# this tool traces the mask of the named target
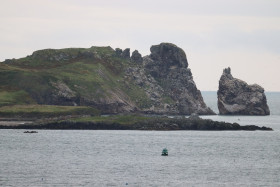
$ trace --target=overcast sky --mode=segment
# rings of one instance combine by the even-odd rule
[[[174,43],[186,52],[189,64],[198,88],[204,91],[209,90],[216,91],[218,87],[218,82],[224,68],[231,67],[233,76],[243,80],[250,84],[256,83],[262,86],[267,91],[280,91],[280,0],[274,0],[143,0],[139,1],[127,0],[0,0],[0,61],[7,59],[24,57],[36,50],[48,48],[57,48],[103,46],[107,46],[123,48],[131,48],[131,53],[135,48],[143,55],[149,55],[150,46],[164,42]]]

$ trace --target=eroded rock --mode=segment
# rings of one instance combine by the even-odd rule
[[[130,50],[131,49],[127,48],[124,50],[123,51],[121,55],[123,58],[128,59],[130,58]]]
[[[239,79],[235,78],[231,75],[231,68],[225,68],[219,82],[218,99],[218,105],[219,113],[223,115],[269,115],[270,113],[269,106],[268,108],[266,97],[264,93],[264,89],[260,86],[256,84],[250,85],[243,81]]]
[[[134,50],[136,51],[133,51],[131,58],[132,61],[138,63],[142,63],[143,61],[142,55],[137,51],[139,50]]]
[[[173,44],[167,43],[160,43],[162,44],[151,46],[151,55],[143,57],[143,67],[130,69],[129,77],[133,76],[135,80],[136,84],[140,85],[144,88],[147,95],[151,98],[152,104],[151,108],[143,109],[148,113],[164,113],[184,115],[188,115],[195,113],[203,115],[210,114],[216,114],[211,109],[207,107],[202,98],[201,93],[197,88],[193,80],[191,71],[188,67],[188,63],[185,52],[180,48]]]

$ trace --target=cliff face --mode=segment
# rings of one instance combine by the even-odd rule
[[[269,106],[268,108],[266,97],[264,93],[264,89],[260,86],[256,84],[252,85],[249,85],[245,82],[241,80],[234,78],[231,74],[231,68],[225,68],[219,82],[218,99],[218,103],[219,113],[225,115],[269,115],[270,113]]]
[[[165,104],[165,108],[166,112],[170,113],[181,114],[189,114],[193,113],[202,114],[214,114],[214,112],[206,106],[201,95],[201,93],[197,88],[193,80],[191,71],[188,67],[188,63],[185,52],[180,48],[172,44],[168,43],[163,43],[159,45],[155,45],[151,47],[151,54],[144,58],[144,69],[148,75],[150,75],[163,90],[160,94],[161,96],[161,101],[163,101],[165,97],[173,101]],[[160,105],[156,108],[162,108]],[[165,102],[160,102],[161,104]]]
[[[104,113],[112,113],[139,112],[158,114],[178,114],[187,115],[192,113],[205,114],[214,114],[214,112],[206,106],[199,90],[197,89],[192,77],[184,51],[175,45],[167,43],[163,43],[151,47],[151,55],[143,57],[138,51],[134,51],[130,57],[130,49],[123,50],[119,49],[114,50],[110,47],[92,47],[88,49],[80,48],[58,49],[60,50],[50,49],[36,51],[32,55],[19,59],[6,60],[0,64],[0,106],[16,104],[30,104],[71,105],[92,106],[100,110]]]

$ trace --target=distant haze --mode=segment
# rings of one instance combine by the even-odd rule
[[[24,57],[36,50],[47,48],[57,48],[103,46],[107,46],[123,48],[131,48],[131,53],[135,48],[143,55],[148,55],[150,46],[164,42],[174,43],[185,51],[197,86],[200,90],[210,90],[214,91],[218,89],[218,82],[224,68],[231,67],[233,76],[243,80],[250,84],[256,83],[262,86],[267,91],[280,91],[280,10],[280,0],[274,0],[171,0],[167,1],[163,0],[143,0],[139,1],[123,0],[47,0],[10,0],[1,2],[0,11],[0,52],[0,61],[7,59]]]

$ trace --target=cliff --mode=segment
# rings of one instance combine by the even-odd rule
[[[203,114],[214,114],[214,112],[206,106],[199,90],[197,89],[192,77],[191,71],[188,67],[186,55],[182,49],[172,44],[167,43],[163,43],[151,47],[151,54],[144,57],[136,50],[130,56],[130,49],[121,50],[108,47],[75,48],[59,49],[48,49],[36,51],[31,55],[20,59],[10,59],[0,63],[0,106],[6,106],[18,104],[38,104],[53,105],[76,106],[90,106],[99,110],[103,113],[115,114],[116,113],[133,113],[135,112],[157,114],[175,114],[188,115],[192,113]]]
[[[245,82],[241,80],[234,78],[231,74],[231,68],[225,68],[219,82],[218,99],[218,105],[219,113],[225,115],[269,115],[270,113],[269,106],[268,108],[266,97],[264,93],[264,89],[260,86],[256,84],[252,85],[249,85]]]

